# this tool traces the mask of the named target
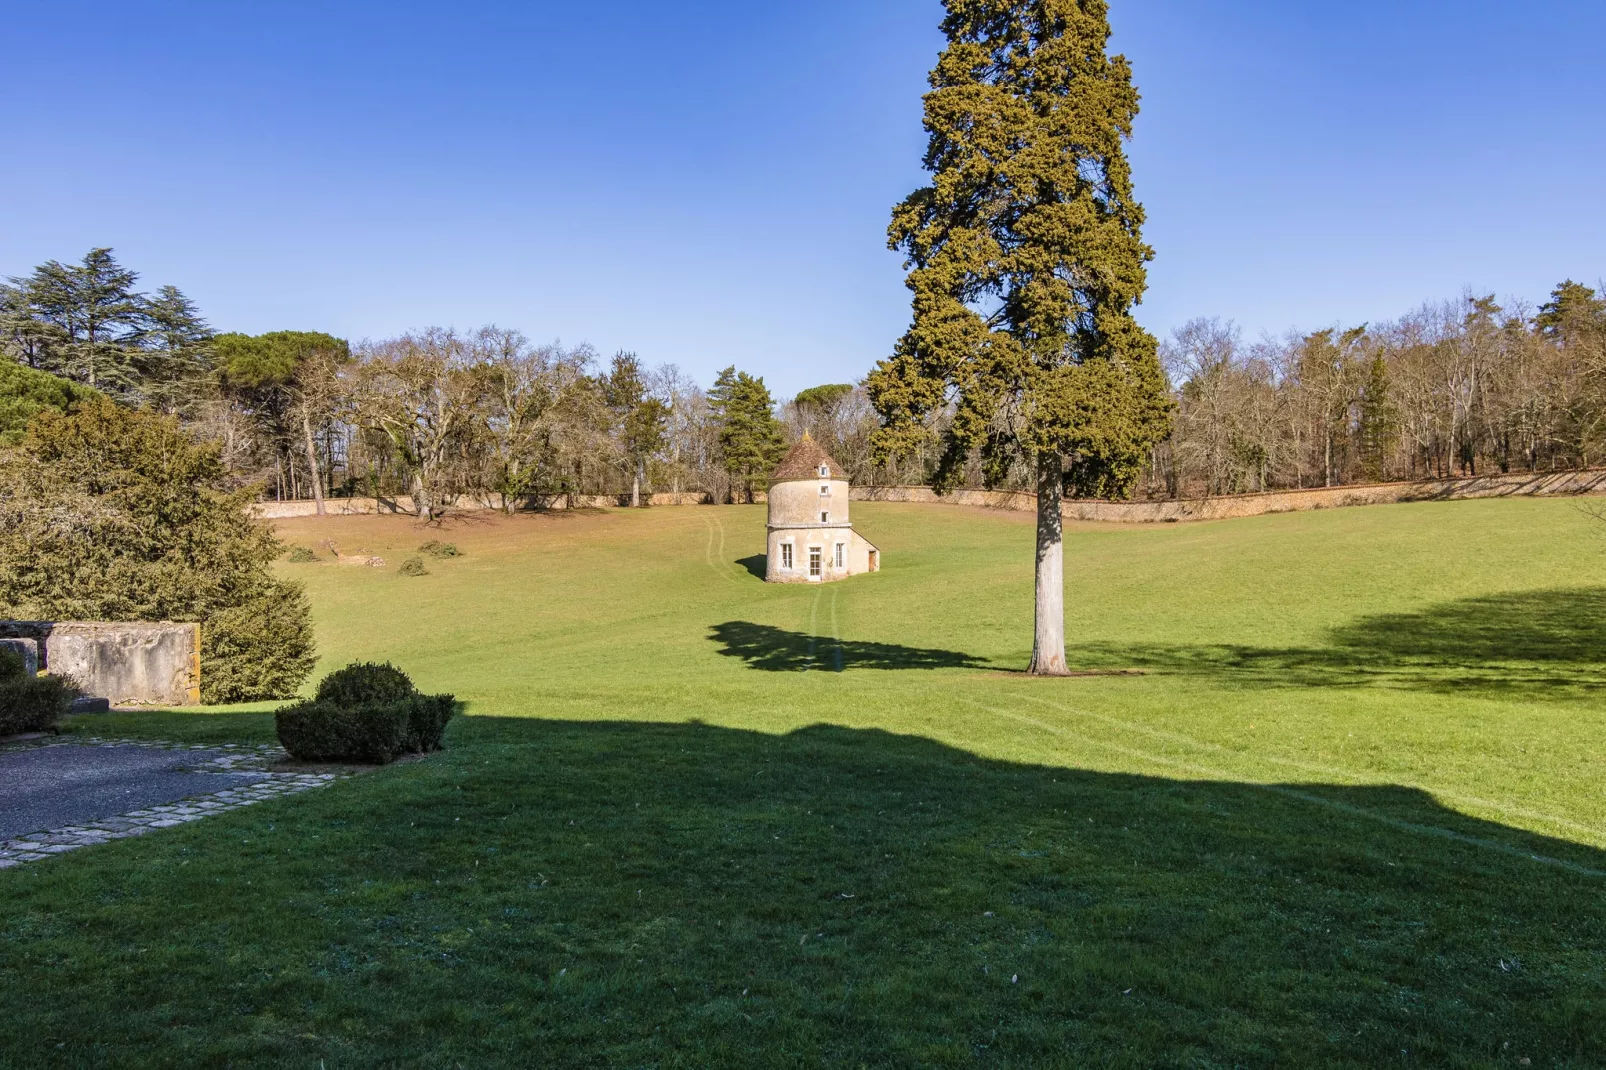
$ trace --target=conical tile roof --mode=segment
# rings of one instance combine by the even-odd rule
[[[822,464],[828,467],[832,479],[847,479],[845,471],[810,435],[806,434],[790,450],[770,478],[771,483],[795,480],[810,480],[819,478],[819,468]]]

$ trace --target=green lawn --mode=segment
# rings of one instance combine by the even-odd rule
[[[444,754],[293,798],[0,873],[0,1065],[628,1065],[1595,1066],[1606,1064],[1606,548],[1590,519],[1564,501],[1517,500],[1390,506],[1150,528],[1083,527],[1068,532],[1068,629],[1076,668],[1143,672],[1029,680],[1031,518],[946,507],[855,504],[856,524],[884,549],[884,572],[821,588],[761,584],[762,509],[696,508],[457,522],[444,535],[392,517],[286,522],[287,539],[382,552],[390,570],[284,565],[310,587],[327,669],[355,658],[387,659],[468,703]],[[229,711],[80,718],[73,731],[207,740],[272,738],[266,713]],[[468,552],[409,580],[394,566],[427,538],[450,538]]]

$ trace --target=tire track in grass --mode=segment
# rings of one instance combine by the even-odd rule
[[[1051,735],[1111,751],[1132,759],[1182,771],[1193,777],[1238,784],[1250,789],[1305,802],[1349,815],[1366,818],[1401,831],[1444,839],[1592,877],[1606,877],[1606,872],[1561,859],[1535,854],[1501,842],[1468,835],[1444,828],[1407,821],[1372,809],[1338,801],[1313,793],[1281,785],[1261,784],[1243,780],[1224,770],[1151,753],[1135,748],[1071,731],[1024,714],[996,708],[961,696],[960,701],[998,717],[1037,729]],[[1106,720],[1098,716],[1062,707],[1067,712],[1083,714],[1094,720]]]
[[[1606,831],[1566,818],[1468,794],[1455,789],[1446,789],[1414,781],[1390,780],[1391,785],[1413,788],[1466,808],[1482,808],[1508,819],[1524,819],[1586,834],[1599,840],[1606,840]],[[1099,722],[1122,732],[1139,734],[1231,758],[1239,758],[1239,751],[1185,734],[1161,729],[1069,706],[1036,696],[1016,694],[1017,699],[1049,707],[1060,712]],[[1378,783],[1377,775],[1295,759],[1266,755],[1257,759],[1268,764],[1359,786]]]
[[[725,561],[725,531],[722,523],[718,517],[701,516],[708,534],[707,544],[705,548],[705,561],[712,570],[730,580],[739,582],[739,577],[733,574],[729,563]]]

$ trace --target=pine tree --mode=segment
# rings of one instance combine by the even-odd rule
[[[779,423],[774,414],[773,398],[762,380],[731,367],[722,370],[707,397],[717,423],[725,470],[730,475],[733,491],[739,485],[750,503],[753,499],[754,484],[766,478],[779,460],[784,447]]]
[[[211,339],[222,389],[257,421],[269,438],[278,441],[287,452],[295,439],[304,452],[318,516],[325,513],[323,481],[313,427],[324,422],[334,404],[335,378],[340,368],[351,359],[348,342],[320,332],[280,331],[254,336],[230,332]]]
[[[618,425],[618,442],[632,476],[631,506],[639,507],[647,460],[663,447],[669,410],[666,403],[648,393],[639,361],[633,353],[621,352],[615,355],[609,372],[604,381],[604,395]]]
[[[215,386],[212,361],[212,332],[194,303],[176,287],[168,285],[143,302],[141,336],[143,344],[135,359],[138,392],[141,400],[164,412],[191,415],[202,400],[213,393]]]
[[[1549,302],[1542,305],[1534,322],[1541,333],[1565,347],[1596,344],[1606,337],[1606,300],[1588,287],[1568,279],[1553,289]]]
[[[36,268],[31,277],[11,280],[21,288],[33,317],[52,328],[53,343],[47,341],[40,367],[93,387],[117,394],[132,392],[136,381],[135,359],[142,333],[143,301],[133,288],[139,275],[119,265],[109,248],[91,249],[77,265],[68,265],[52,260]]]
[[[1171,406],[1154,339],[1135,322],[1131,311],[1144,292],[1150,248],[1140,239],[1144,213],[1135,199],[1124,149],[1139,103],[1126,59],[1105,52],[1110,31],[1105,0],[945,0],[948,45],[931,74],[923,121],[930,136],[924,163],[935,179],[895,208],[888,241],[909,260],[914,323],[865,384],[885,424],[874,439],[878,461],[918,450],[932,418],[951,405],[952,415],[935,481],[940,490],[955,486],[968,455],[979,450],[988,484],[997,485],[1017,463],[1035,467],[1038,501],[1034,674],[1064,674],[1062,494],[1128,496],[1149,448],[1167,434]]]
[[[1382,355],[1376,355],[1368,362],[1359,401],[1358,437],[1363,478],[1373,482],[1383,481],[1389,477],[1388,463],[1390,451],[1398,438],[1399,424],[1396,406],[1391,395],[1387,361]]]

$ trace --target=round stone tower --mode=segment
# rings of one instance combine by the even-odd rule
[[[787,454],[771,477],[768,490],[768,539],[766,578],[768,582],[830,582],[860,573],[880,570],[879,549],[854,531],[850,519],[849,482],[844,471],[807,433]]]

